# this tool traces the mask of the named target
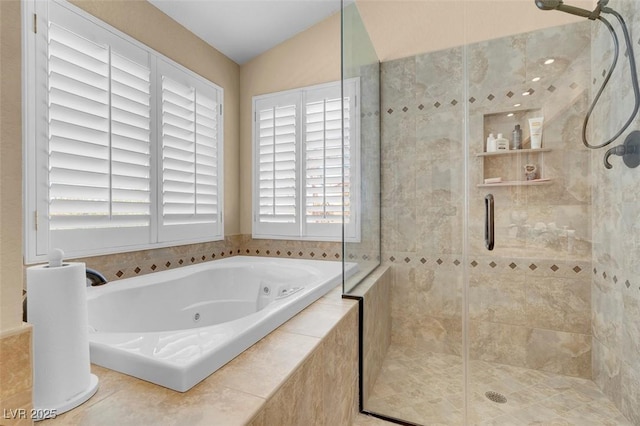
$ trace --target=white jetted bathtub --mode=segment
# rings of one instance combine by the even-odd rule
[[[188,390],[336,286],[341,282],[342,262],[237,256],[190,266],[112,282],[103,286],[87,288],[88,297],[90,356],[93,363],[118,371],[182,392]],[[357,264],[347,263],[344,271],[349,276],[356,272]]]

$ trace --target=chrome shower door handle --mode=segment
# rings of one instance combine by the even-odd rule
[[[494,229],[494,198],[492,194],[485,195],[485,246],[489,251],[493,250],[494,246],[494,236],[495,238]]]

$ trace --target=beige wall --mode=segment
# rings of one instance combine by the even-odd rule
[[[20,46],[21,42],[20,25],[20,2],[16,0],[0,1],[0,160],[0,331],[10,330],[21,326],[22,314],[21,298],[22,286],[22,167],[21,116],[21,61]]]
[[[74,0],[74,4],[163,54],[224,88],[225,102],[225,119],[224,124],[225,150],[225,235],[239,234],[239,146],[239,66],[147,2],[115,0]],[[21,19],[20,2],[16,0],[1,0],[0,5],[0,74],[2,78],[0,84],[1,101],[0,106],[0,318],[0,331],[19,327],[22,317],[21,297],[22,287],[22,193],[21,90]]]
[[[377,53],[380,61],[387,61],[426,52],[435,51],[476,42],[540,29],[583,20],[565,13],[539,11],[532,0],[356,0],[359,9]],[[571,4],[580,7],[591,9],[594,2],[590,0],[574,0]]]
[[[241,225],[241,234],[251,234],[252,228],[251,214],[252,210],[252,140],[252,97],[258,95],[333,81],[340,80],[340,14],[335,14],[318,24],[288,40],[241,66],[240,71],[240,188],[241,200],[240,205]]]

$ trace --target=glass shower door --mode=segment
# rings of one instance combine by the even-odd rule
[[[468,72],[468,183],[469,211],[467,315],[468,332],[467,423],[500,424],[608,424],[620,414],[592,380],[592,197],[594,169],[602,166],[582,144],[582,124],[591,102],[592,92],[602,81],[601,69],[592,72],[592,21],[585,21],[469,44],[466,48],[466,64]],[[506,137],[510,146],[503,151],[487,140],[491,134]],[[494,215],[487,215],[484,201],[489,193],[494,199]],[[487,228],[495,230],[494,250],[487,250]],[[515,149],[519,139],[518,128],[522,131],[521,148]]]

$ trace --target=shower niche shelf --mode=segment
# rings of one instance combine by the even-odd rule
[[[502,133],[507,139],[511,139],[513,130],[518,123],[522,130],[522,145],[524,149],[503,150],[494,152],[484,152],[486,148],[483,143],[482,152],[475,155],[482,161],[482,178],[476,187],[534,186],[547,185],[551,184],[553,180],[546,178],[544,165],[545,155],[553,150],[549,148],[530,149],[530,140],[528,119],[544,116],[541,108],[505,111],[483,115],[483,121],[484,141],[491,132],[495,135]],[[534,165],[536,169],[536,179],[527,180],[525,176],[525,165]],[[485,179],[501,177],[501,182],[491,183],[485,183]]]

